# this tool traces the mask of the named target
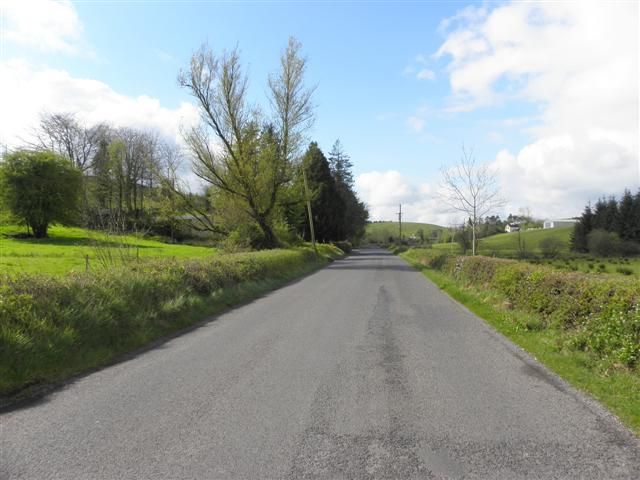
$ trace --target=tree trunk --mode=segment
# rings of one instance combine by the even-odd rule
[[[41,223],[37,224],[33,224],[32,227],[33,234],[35,238],[45,238],[47,237],[48,229],[48,224],[46,223]]]
[[[256,219],[259,227],[263,233],[264,237],[264,248],[270,249],[277,248],[279,245],[277,238],[271,227],[265,219],[261,217]]]

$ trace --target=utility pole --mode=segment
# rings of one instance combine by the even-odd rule
[[[399,223],[399,235],[400,243],[402,240],[402,206],[400,203],[399,205],[398,219]]]
[[[303,163],[302,167],[305,193],[308,216],[310,229],[311,238],[313,247],[316,257],[318,256],[315,237],[315,233],[312,213],[310,197],[310,194],[307,181],[306,170],[304,163]]]

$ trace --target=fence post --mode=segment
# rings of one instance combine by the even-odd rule
[[[85,272],[89,272],[89,256],[87,253],[85,256]]]

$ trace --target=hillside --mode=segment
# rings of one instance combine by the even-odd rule
[[[505,233],[495,235],[479,240],[479,252],[481,255],[512,256],[516,256],[519,251],[518,241],[523,242],[524,250],[529,253],[540,254],[541,252],[539,246],[541,241],[546,238],[556,238],[563,242],[564,246],[560,252],[567,253],[569,250],[569,245],[570,235],[574,227],[563,227],[565,228],[530,230],[519,233]]]
[[[399,232],[398,222],[389,222],[381,222],[369,223],[366,227],[365,240],[371,243],[384,243],[389,241],[389,237],[397,239]],[[425,238],[430,238],[438,234],[438,232],[444,233],[447,229],[437,225],[425,223],[407,222],[402,222],[402,229],[403,239],[415,235],[418,230],[422,229],[424,233]]]

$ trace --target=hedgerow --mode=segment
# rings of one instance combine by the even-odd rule
[[[591,352],[605,363],[614,362],[635,369],[640,362],[640,283],[638,279],[558,271],[548,267],[528,264],[517,261],[478,256],[474,257],[451,256],[426,249],[413,249],[405,254],[415,262],[446,273],[462,285],[492,290],[501,294],[511,308],[539,315],[544,328],[558,328],[567,337],[566,346]]]
[[[292,278],[314,267],[318,259],[310,248],[300,248],[293,250],[277,250],[227,255],[197,260],[156,260],[132,263],[122,267],[60,277],[33,275],[0,276],[0,393],[7,394],[28,385],[60,379],[84,369],[102,364],[120,353],[130,350],[201,319],[198,315],[210,311],[225,291],[248,283]],[[323,245],[320,249],[321,259],[341,253],[337,248]]]

